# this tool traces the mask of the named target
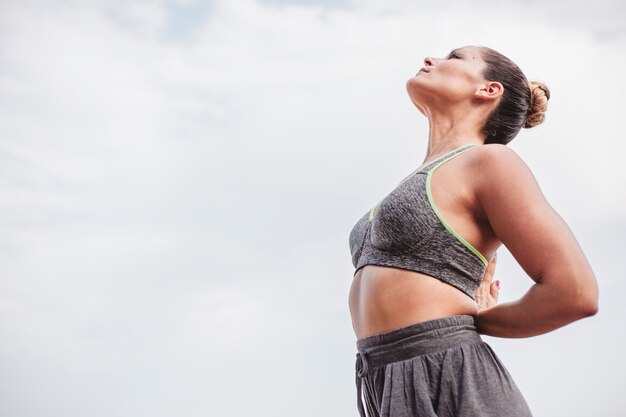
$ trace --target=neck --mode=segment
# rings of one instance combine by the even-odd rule
[[[425,161],[434,157],[444,154],[467,144],[475,144],[482,145],[484,142],[484,136],[480,131],[480,127],[483,122],[483,115],[463,109],[456,112],[447,110],[445,113],[441,112],[428,112],[426,115],[429,121],[429,133],[428,144]]]

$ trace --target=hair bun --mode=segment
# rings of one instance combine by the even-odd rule
[[[545,113],[547,109],[547,103],[550,97],[550,92],[547,86],[541,82],[531,81],[529,85],[531,93],[531,98],[530,105],[528,110],[524,127],[527,128],[531,128],[543,123],[545,117]]]

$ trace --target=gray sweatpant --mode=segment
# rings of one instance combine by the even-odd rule
[[[423,322],[389,332],[370,336],[357,341],[356,381],[359,412],[362,417],[530,417],[531,413],[526,402],[507,371],[491,349],[481,338],[474,325],[474,320],[472,316],[459,315]]]

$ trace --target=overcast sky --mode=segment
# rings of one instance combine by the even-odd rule
[[[624,110],[626,54],[626,6],[620,0],[572,1],[457,1],[291,0],[35,1],[0,1],[0,415],[4,417],[319,416],[357,416],[354,377],[355,342],[346,301],[353,272],[347,238],[354,223],[424,160],[428,125],[406,96],[405,83],[427,55],[442,56],[460,45],[486,45],[501,51],[520,65],[530,79],[545,81],[553,92],[545,124],[523,132],[510,145],[531,167],[549,201],[570,225],[597,274],[601,293],[599,314],[544,336],[520,340],[485,338],[508,367],[537,417],[622,416],[623,376],[626,371],[623,250],[626,245],[626,197]],[[501,301],[517,299],[531,282],[503,249],[496,276],[502,281]]]

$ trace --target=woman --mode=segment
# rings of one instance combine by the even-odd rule
[[[480,338],[479,333],[500,337],[527,337],[542,334],[597,312],[597,286],[593,272],[569,228],[546,201],[529,169],[506,144],[523,128],[534,127],[543,121],[550,90],[542,83],[528,82],[520,69],[505,56],[489,48],[468,46],[454,50],[445,58],[425,58],[423,68],[407,82],[407,92],[417,109],[428,118],[430,130],[425,162],[357,222],[350,236],[352,259],[356,269],[348,301],[357,340],[357,380],[359,412],[366,416],[499,417],[531,416],[527,405],[512,379],[490,348]],[[499,281],[492,281],[498,247],[504,244],[535,283],[519,301],[497,305]]]

